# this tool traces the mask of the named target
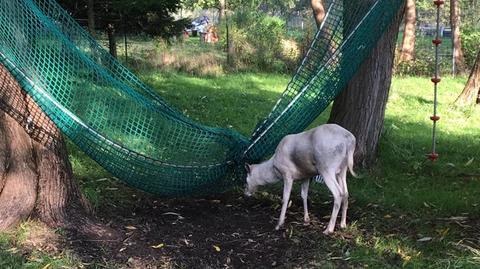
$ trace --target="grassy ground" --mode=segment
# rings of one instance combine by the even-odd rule
[[[209,208],[203,218],[214,218],[221,223],[238,220],[222,233],[249,230],[241,227],[242,219],[250,217],[238,214],[246,210],[257,217],[258,238],[274,238],[274,243],[259,240],[257,248],[268,248],[270,253],[278,253],[277,257],[247,261],[248,266],[313,267],[398,268],[480,268],[480,206],[478,200],[480,193],[480,127],[476,124],[480,119],[479,111],[475,108],[458,108],[451,104],[462,89],[465,79],[445,78],[440,85],[440,113],[438,150],[441,159],[433,164],[424,158],[430,150],[431,138],[432,85],[427,78],[399,77],[394,79],[386,114],[386,119],[377,167],[361,172],[363,179],[350,179],[351,207],[349,213],[350,227],[330,237],[323,236],[321,232],[331,207],[329,195],[324,186],[314,184],[311,195],[314,226],[301,228],[300,203],[296,198],[287,218],[287,229],[279,234],[272,230],[278,210],[280,192],[277,187],[267,189],[272,195],[261,193],[252,201],[245,201],[237,191],[228,194],[228,199],[221,195],[212,212],[210,202],[187,200],[165,200],[162,213],[179,209],[187,224],[203,231],[192,242],[202,246],[211,240],[223,248],[228,237],[212,232],[208,224],[195,217],[201,211]],[[233,128],[248,136],[259,119],[269,111],[288,82],[287,76],[267,74],[234,74],[210,78],[198,78],[176,73],[142,72],[141,77],[155,88],[171,103],[193,118],[211,125]],[[173,242],[167,261],[162,255],[147,251],[140,264],[133,253],[131,258],[119,249],[100,249],[94,259],[80,251],[62,231],[51,231],[34,222],[27,222],[14,231],[0,234],[0,268],[94,268],[191,267],[196,258],[207,261],[201,266],[222,267],[228,263],[215,256],[209,256],[202,252],[195,252],[187,259],[184,255],[191,249],[175,251]],[[150,221],[159,222],[142,216],[141,212],[156,209],[157,200],[140,193],[125,187],[78,151],[73,145],[69,145],[76,178],[80,180],[84,192],[94,205],[100,218],[106,223],[129,221],[140,227]],[[169,241],[168,234],[177,234],[184,226],[165,224],[151,229],[153,234],[161,230],[163,240]],[[321,115],[315,124],[323,123],[328,115],[328,111]],[[232,251],[241,246],[241,241],[231,245]],[[133,216],[121,213],[131,208]],[[234,254],[229,254],[228,258],[235,265]],[[148,236],[135,242],[149,242]],[[284,251],[289,260],[281,260]],[[241,258],[235,267],[242,267]],[[256,255],[253,250],[246,255]],[[138,203],[148,205],[146,209]]]
[[[480,268],[480,221],[478,196],[480,192],[480,127],[476,125],[480,118],[478,108],[456,108],[451,105],[465,83],[465,78],[445,78],[440,85],[439,161],[433,164],[424,159],[431,146],[432,85],[428,78],[395,77],[391,91],[377,165],[369,171],[360,171],[364,178],[349,180],[351,197],[348,229],[327,238],[321,233],[331,211],[331,197],[323,185],[314,184],[311,193],[312,226],[301,226],[301,204],[296,194],[288,213],[286,231],[273,232],[280,205],[279,186],[267,189],[252,200],[245,200],[239,191],[204,199],[159,199],[126,187],[79,151],[73,144],[69,143],[70,159],[83,191],[96,210],[98,217],[109,226],[125,234],[125,238],[114,246],[97,242],[96,238],[78,238],[62,230],[54,231],[30,220],[9,233],[0,233],[0,268],[163,268],[173,267],[190,268],[245,267],[380,268]],[[138,38],[129,44],[129,63],[146,82],[153,86],[163,97],[190,117],[209,125],[232,128],[248,136],[259,120],[269,112],[289,81],[288,75],[242,73],[230,74],[221,67],[226,57],[217,47],[200,44],[196,38],[169,48],[159,41]],[[324,123],[329,113],[328,109],[311,126]],[[122,60],[123,48],[118,49]]]

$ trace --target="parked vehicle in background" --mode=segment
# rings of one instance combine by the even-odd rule
[[[210,20],[208,16],[202,16],[195,18],[191,23],[186,29],[187,33],[191,36],[197,36],[199,32],[200,33],[206,33],[207,25],[209,24]]]

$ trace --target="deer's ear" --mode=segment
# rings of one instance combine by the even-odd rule
[[[251,165],[247,163],[245,165],[245,170],[246,170],[249,175],[251,171]]]

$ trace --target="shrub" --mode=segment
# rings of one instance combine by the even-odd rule
[[[395,57],[394,74],[402,76],[433,76],[435,69],[435,56],[433,51],[427,50],[416,50],[416,58],[414,61],[402,62],[399,61],[399,57]],[[439,60],[439,67],[440,73],[445,73],[449,72],[451,67],[450,62],[443,59]]]
[[[475,31],[473,28],[465,28],[462,32],[461,38],[462,40],[462,45],[464,50],[465,60],[466,63],[469,68],[473,68],[474,62],[478,53],[480,49],[480,31],[478,30]]]
[[[264,71],[284,71],[286,65],[283,61],[282,55],[283,51],[282,40],[285,40],[285,22],[280,18],[274,16],[270,16],[263,13],[257,12],[238,11],[231,17],[230,37],[231,37],[235,53],[233,64],[236,69],[251,69],[253,68]],[[222,37],[222,43],[226,45],[225,34]]]

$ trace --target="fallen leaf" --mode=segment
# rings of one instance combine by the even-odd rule
[[[11,253],[17,253],[18,251],[19,250],[15,247],[8,249],[7,251]]]
[[[399,254],[403,260],[407,262],[410,261],[412,257],[409,255],[399,247],[397,249],[397,254]]]
[[[220,252],[221,250],[219,246],[215,245],[213,245],[213,249],[214,247],[215,251]]]
[[[125,226],[126,229],[131,230],[137,230],[137,228],[131,225],[127,226]]]
[[[105,190],[112,191],[117,191],[118,189],[119,188],[110,187],[106,187]]]
[[[432,237],[423,237],[417,240],[419,242],[425,242],[433,240],[432,239]]]
[[[152,248],[157,249],[164,247],[164,244],[163,243],[159,243],[161,244],[151,246]]]
[[[184,217],[177,213],[173,212],[166,212],[161,215],[170,215],[177,216],[179,220],[180,219],[184,219]]]

